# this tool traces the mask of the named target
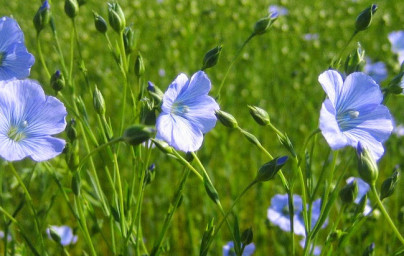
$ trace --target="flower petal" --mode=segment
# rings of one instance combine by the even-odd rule
[[[361,72],[354,72],[347,77],[345,81],[341,92],[336,103],[336,108],[339,112],[343,112],[347,110],[356,110],[364,106],[373,105],[380,105],[383,99],[383,95],[379,87],[373,79],[369,76]]]
[[[169,86],[165,93],[164,92],[162,107],[162,111],[166,113],[170,113],[172,105],[179,95],[184,89],[184,87],[186,87],[188,83],[188,78],[185,74],[181,73],[176,78]]]
[[[0,52],[1,52],[5,51],[8,46],[16,42],[24,42],[24,36],[22,31],[18,24],[14,19],[7,17],[3,17],[1,18],[0,19]]]
[[[203,140],[203,134],[197,127],[190,124],[187,120],[182,117],[168,114],[162,114],[158,118],[156,124],[157,129],[157,133],[156,138],[161,139],[165,141],[171,146],[178,150],[185,152],[193,152],[197,150],[201,147]]]
[[[189,112],[185,114],[186,119],[190,121],[194,125],[195,125],[204,133],[208,132],[215,127],[217,119],[215,115],[215,110],[219,110],[219,106],[213,98],[209,96],[205,95],[200,97],[192,103],[194,105],[188,105]]]
[[[331,148],[335,150],[342,148],[348,145],[348,140],[341,131],[337,122],[336,117],[336,111],[330,99],[326,99],[322,105],[320,116],[320,129],[324,137]]]
[[[6,80],[15,78],[22,79],[28,77],[30,73],[31,68],[35,61],[34,56],[28,52],[24,44],[22,43],[14,43],[7,48],[4,52],[4,58],[0,66],[0,80]]]
[[[190,80],[188,85],[182,89],[177,99],[178,102],[183,102],[183,104],[188,105],[186,106],[193,105],[194,100],[199,98],[200,97],[208,94],[211,88],[211,83],[209,79],[203,71],[199,71],[193,75]]]
[[[341,76],[337,71],[333,70],[328,70],[319,75],[318,80],[326,93],[328,97],[335,107],[336,103],[336,99],[337,95],[339,95],[341,90],[342,90],[343,85],[343,81]]]
[[[384,153],[384,148],[381,142],[377,141],[369,132],[362,129],[352,129],[343,133],[348,138],[349,142],[348,142],[352,147],[356,148],[359,141],[371,152],[375,160],[378,161]]]

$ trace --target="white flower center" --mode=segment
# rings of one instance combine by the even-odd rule
[[[347,110],[347,111],[340,113],[337,116],[337,121],[339,126],[342,131],[344,131],[352,127],[352,121],[357,118],[359,117],[359,111],[353,110]]]
[[[180,115],[180,116],[185,114],[189,112],[189,107],[180,103],[174,103],[172,106],[172,108],[171,113],[176,115]]]
[[[28,125],[28,121],[24,121],[17,126],[10,126],[8,131],[7,136],[12,140],[16,142],[18,142],[26,138],[25,129]]]

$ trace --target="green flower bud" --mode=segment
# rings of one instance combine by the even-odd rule
[[[365,250],[362,255],[363,256],[374,256],[375,254],[375,243],[371,243]]]
[[[403,93],[403,89],[401,86],[401,84],[404,78],[404,72],[402,71],[391,80],[387,88],[388,92],[394,94],[398,95]]]
[[[150,139],[155,132],[154,128],[142,125],[133,125],[128,128],[124,131],[123,138],[125,142],[131,145],[135,146],[140,144]]]
[[[77,1],[78,0],[65,0],[64,10],[65,10],[66,15],[70,17],[70,18],[74,18],[78,14],[79,10],[79,5]]]
[[[65,130],[68,138],[72,143],[76,140],[77,136],[77,131],[75,127],[76,126],[76,122],[74,118],[72,118],[67,124]]]
[[[252,227],[251,227],[247,229],[243,231],[243,232],[241,236],[241,241],[243,245],[247,245],[251,243],[252,243],[253,239],[253,234]]]
[[[203,234],[202,241],[201,239],[200,254],[198,255],[202,256],[206,256],[207,255],[209,250],[210,242],[212,239],[213,235],[215,232],[214,219],[212,219],[210,223],[207,226]]]
[[[230,114],[221,110],[217,110],[216,109],[215,114],[217,118],[225,127],[232,128],[237,128],[238,126],[237,120]]]
[[[124,44],[125,52],[127,55],[133,52],[135,48],[136,44],[135,43],[135,34],[132,28],[130,27],[126,27],[124,30],[123,34],[123,38]]]
[[[261,147],[262,146],[258,139],[252,134],[244,130],[240,130],[240,131],[246,138],[249,142],[259,147]]]
[[[172,154],[173,152],[173,148],[166,143],[167,142],[160,140],[154,139],[152,140],[153,142],[156,146],[158,148],[164,153],[167,154]]]
[[[360,177],[371,186],[374,185],[378,177],[378,169],[377,164],[370,152],[359,142],[358,143],[357,149],[358,163],[358,169]]]
[[[94,19],[94,23],[97,30],[98,31],[103,34],[105,34],[106,33],[108,28],[107,25],[107,24],[104,18],[95,12],[93,12]]]
[[[125,27],[126,26],[126,22],[124,14],[119,4],[115,2],[113,3],[108,3],[108,16],[109,22],[111,26],[117,33],[121,33]]]
[[[145,68],[142,56],[139,52],[135,62],[135,67],[134,65],[135,71],[135,73],[137,77],[141,77],[144,73],[145,72]]]
[[[155,85],[150,81],[149,80],[147,89],[149,93],[153,98],[158,105],[162,100],[164,96],[163,92]]]
[[[75,172],[72,178],[71,185],[72,190],[75,195],[78,196],[80,193],[81,180],[80,175],[78,171],[75,171]]]
[[[354,72],[361,71],[363,71],[364,66],[366,62],[365,59],[365,51],[362,50],[360,43],[357,44],[357,49],[355,49],[352,53],[347,56],[345,63],[345,71],[346,75],[348,75]]]
[[[370,26],[372,19],[373,16],[377,10],[377,5],[373,4],[372,5],[361,12],[356,19],[355,26],[356,32],[362,31],[367,29]]]
[[[210,68],[216,65],[219,59],[221,53],[222,47],[221,45],[220,45],[208,51],[205,55],[203,61],[203,65],[201,69],[202,70],[206,70],[204,69]]]
[[[51,77],[50,83],[51,87],[56,91],[54,92],[58,92],[60,91],[64,88],[65,84],[65,80],[63,74],[59,71],[61,70],[57,70]]]
[[[254,26],[254,30],[253,35],[260,35],[265,33],[269,29],[276,19],[276,17],[272,17],[271,16],[263,18],[262,18],[256,22]]]
[[[155,164],[153,163],[154,164],[150,165],[146,171],[145,175],[144,184],[147,185],[149,184],[154,180],[156,172],[155,174]]]
[[[381,190],[380,199],[382,200],[385,198],[389,197],[394,193],[398,180],[399,176],[399,172],[396,170],[395,170],[392,175],[385,180],[382,184],[381,186]]]
[[[219,204],[220,203],[219,196],[217,192],[217,191],[213,185],[205,175],[204,177],[204,186],[207,193],[210,198],[215,204]]]
[[[339,193],[339,195],[341,199],[342,202],[346,204],[350,204],[353,203],[358,193],[358,186],[356,180],[353,180],[355,181],[349,183],[342,188]]]
[[[97,87],[95,87],[93,94],[93,105],[96,112],[98,114],[102,116],[104,115],[106,110],[105,103],[102,93],[99,91]]]
[[[46,0],[45,0],[34,16],[33,21],[35,28],[38,34],[39,34],[42,29],[48,24],[49,24],[51,13],[50,9],[50,5],[48,1]]]
[[[279,157],[275,158],[262,166],[258,171],[257,176],[256,174],[255,181],[258,182],[264,182],[273,179],[278,172],[285,164],[288,159],[287,155],[282,157]]]
[[[79,150],[78,143],[73,143],[67,142],[64,150],[65,154],[65,160],[67,165],[71,171],[75,171],[79,165]]]
[[[74,100],[76,101],[76,104],[78,108],[79,114],[86,120],[88,120],[88,115],[86,109],[86,107],[82,98],[80,97],[82,96],[74,96]]]
[[[248,107],[250,113],[253,118],[259,125],[264,126],[270,124],[270,119],[268,113],[264,110],[258,107],[249,105]]]
[[[61,240],[61,238],[57,232],[52,228],[54,227],[49,227],[49,233],[52,239],[53,240],[57,243],[60,244]]]

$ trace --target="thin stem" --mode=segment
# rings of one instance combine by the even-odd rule
[[[335,61],[337,61],[341,58],[343,53],[344,53],[345,50],[352,41],[355,36],[358,32],[359,31],[355,31],[351,36],[350,38],[341,50],[338,56],[337,57],[332,59],[331,66],[332,68],[334,65]]]
[[[25,185],[20,176],[16,170],[14,166],[10,161],[9,164],[11,170],[13,174],[16,178],[21,187],[22,188],[27,199],[30,207],[31,213],[33,215],[34,221],[36,231],[39,237],[40,242],[42,251],[44,254],[45,248],[42,233],[43,232],[40,232],[39,224],[37,216],[33,203],[32,199]]]
[[[124,82],[123,80],[124,85],[122,98],[122,104],[121,121],[120,125],[119,134],[122,134],[124,125],[125,123],[125,118],[126,110],[125,112],[126,106],[127,90],[128,85],[127,76],[128,69],[126,55],[124,44],[123,33],[122,31],[119,35],[119,43],[121,58],[121,69],[123,77]]]
[[[221,94],[221,90],[231,69],[240,55],[243,49],[247,44],[255,35],[253,32],[244,42],[243,44],[238,50],[235,56],[229,66],[226,72],[224,77],[223,78],[219,87],[217,97],[219,101]]]
[[[97,256],[94,246],[92,242],[91,237],[89,233],[86,221],[86,218],[83,211],[82,207],[84,204],[81,199],[80,196],[76,197],[75,195],[76,200],[76,208],[78,209],[79,215],[81,220],[82,228],[83,233],[86,241],[90,248],[91,255],[93,256]],[[81,201],[79,202],[77,202],[77,201]]]
[[[39,58],[44,69],[48,79],[50,79],[51,76],[49,71],[48,69],[42,53],[40,38],[39,33],[37,33],[37,47]]]
[[[173,154],[178,158],[181,163],[182,163],[192,171],[193,171],[193,172],[198,178],[199,179],[202,181],[204,180],[203,178],[195,168],[185,159],[175,150],[173,150]]]
[[[370,187],[376,199],[376,202],[379,208],[384,216],[387,220],[388,223],[392,229],[396,236],[404,246],[404,239],[397,228],[384,207],[381,201],[375,186],[375,184],[372,184]]]

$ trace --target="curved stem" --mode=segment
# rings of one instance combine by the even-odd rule
[[[48,69],[42,53],[41,44],[39,35],[41,34],[37,33],[37,47],[39,58],[44,69],[48,79],[50,79],[51,76],[49,71]]]
[[[376,202],[379,208],[386,219],[388,223],[392,229],[396,236],[404,246],[404,239],[397,228],[384,207],[381,201],[375,186],[373,183],[370,187],[376,199]]]
[[[232,61],[229,66],[221,83],[219,87],[217,97],[219,101],[220,98],[221,90],[228,75],[232,67],[235,63],[237,59],[240,55],[243,49],[246,45],[255,35],[253,32],[245,41],[241,47],[240,47]]]

